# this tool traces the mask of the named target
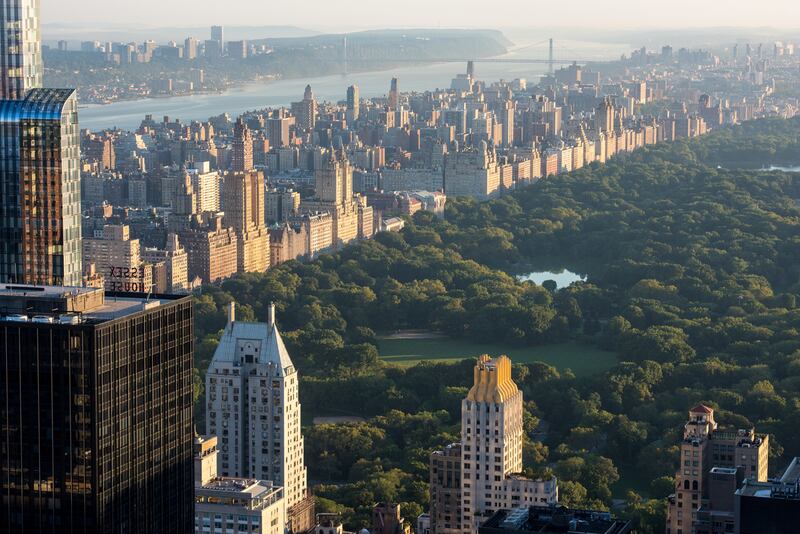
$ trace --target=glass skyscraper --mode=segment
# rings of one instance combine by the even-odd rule
[[[29,89],[43,87],[43,66],[41,48],[39,13],[40,0],[0,0],[0,99],[22,99]]]
[[[0,100],[0,227],[0,282],[77,286],[82,280],[79,139],[76,92],[68,89],[30,89],[23,100]]]
[[[19,283],[76,286],[82,282],[80,170],[80,147],[76,92],[71,89],[41,89],[43,71],[39,30],[39,0],[0,0],[0,151],[0,283]]]

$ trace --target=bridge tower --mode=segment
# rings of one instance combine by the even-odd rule
[[[554,45],[553,38],[549,38],[549,51],[548,68],[548,72],[551,76],[554,72]]]
[[[347,35],[344,35],[343,40],[343,75],[346,76],[348,75],[348,48]]]

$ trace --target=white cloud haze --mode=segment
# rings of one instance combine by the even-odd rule
[[[576,26],[613,28],[670,27],[768,26],[786,28],[800,28],[800,0],[710,0],[697,2],[692,0],[666,0],[659,2],[636,0],[573,0],[569,3],[537,0],[502,0],[495,2],[468,0],[216,0],[42,0],[42,18],[45,24],[64,23],[81,23],[101,25],[192,26],[217,24],[234,25],[291,25],[309,28],[323,28],[334,31],[338,25],[344,30],[372,27],[517,27]]]

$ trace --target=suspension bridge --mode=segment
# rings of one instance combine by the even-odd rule
[[[556,57],[553,38],[551,38],[515,49],[502,56],[488,57],[409,57],[401,55],[390,55],[367,48],[348,46],[348,40],[346,35],[343,39],[343,53],[339,61],[343,62],[343,73],[348,74],[350,65],[356,63],[360,65],[374,63],[411,64],[458,63],[466,63],[468,72],[472,70],[472,66],[476,63],[538,64],[548,65],[548,73],[553,74],[556,65],[585,64],[598,60],[575,57]],[[548,53],[546,58],[520,57],[516,56],[522,51],[535,48],[546,44]]]

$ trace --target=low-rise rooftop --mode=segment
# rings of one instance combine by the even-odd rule
[[[498,511],[481,526],[479,530],[480,534],[525,534],[529,533],[574,534],[582,533],[587,534],[630,534],[632,526],[629,521],[615,520],[609,512],[585,510],[573,510],[560,506],[552,506],[544,507],[535,506]]]

